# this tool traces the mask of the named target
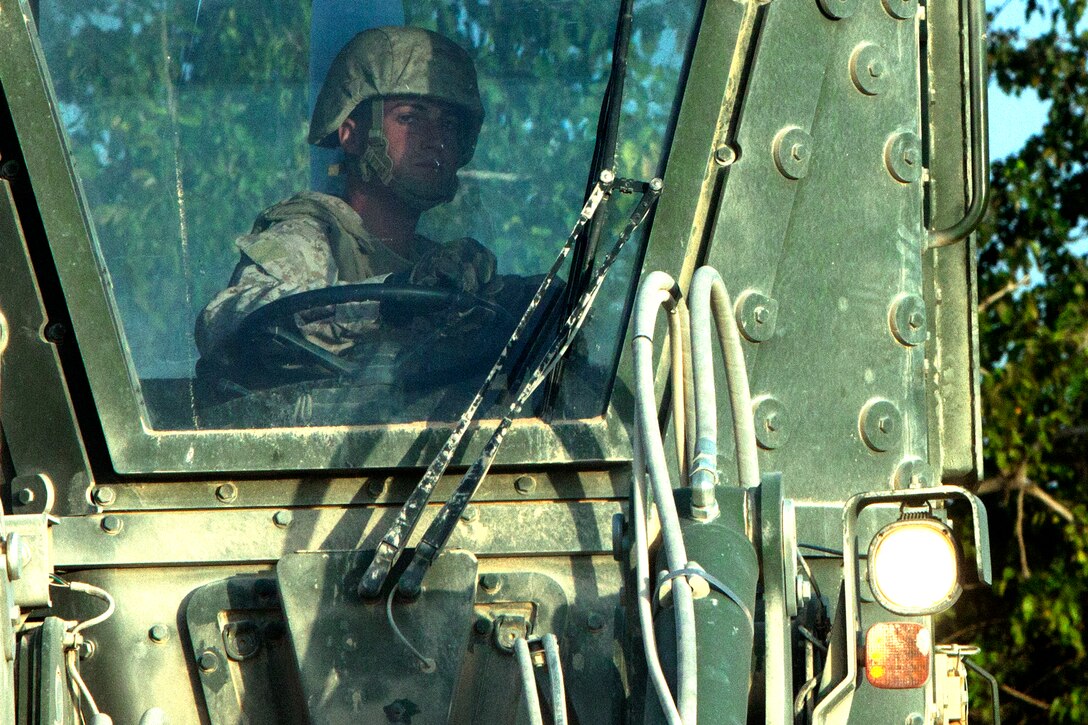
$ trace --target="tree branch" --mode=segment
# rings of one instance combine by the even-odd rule
[[[1003,297],[1030,282],[1030,276],[1026,275],[1018,280],[1011,280],[1003,287],[988,296],[981,301],[978,306],[978,312],[982,313],[991,305],[999,300]]]
[[[1075,517],[1072,511],[1047,493],[1036,484],[1032,484],[1023,490],[1028,494],[1038,499],[1059,516],[1069,523],[1075,523]]]
[[[1001,684],[1000,689],[1010,695],[1030,705],[1043,710],[1049,711],[1050,707],[1050,703],[1033,697],[1014,688],[1006,684]]]
[[[1027,558],[1026,544],[1024,539],[1023,530],[1023,522],[1025,489],[1020,488],[1017,497],[1017,511],[1015,525],[1015,535],[1018,543],[1021,571],[1022,578],[1026,579],[1031,577],[1031,572]]]

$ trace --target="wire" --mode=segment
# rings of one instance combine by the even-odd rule
[[[392,602],[397,590],[394,586],[390,592],[386,602],[386,613],[388,623],[394,634],[399,640],[417,659],[420,663],[424,673],[431,673],[436,671],[437,667],[436,661],[432,658],[427,657],[414,647],[402,633],[394,620],[392,612]]]
[[[90,595],[107,602],[107,609],[100,614],[90,619],[81,622],[75,625],[71,631],[73,635],[77,634],[81,631],[98,624],[108,619],[115,611],[115,602],[112,596],[103,589],[86,583],[73,581],[66,585],[70,590]]]
[[[68,672],[72,680],[76,685],[81,696],[95,715],[99,715],[100,711],[94,699],[84,681],[76,665],[77,652],[74,648],[67,652],[66,660]]]
[[[798,543],[797,547],[841,557],[843,556],[843,551],[841,550],[814,544],[802,543]]]

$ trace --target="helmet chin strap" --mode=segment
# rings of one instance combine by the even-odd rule
[[[360,155],[348,156],[347,163],[353,164],[364,181],[376,181],[389,188],[396,197],[415,210],[422,212],[453,199],[459,186],[455,175],[448,189],[439,190],[432,187],[425,190],[420,189],[418,184],[407,182],[393,174],[393,163],[388,153],[388,143],[383,130],[384,110],[384,99],[377,98],[371,101],[371,120],[364,152]]]

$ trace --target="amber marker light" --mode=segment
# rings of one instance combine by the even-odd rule
[[[931,635],[921,623],[907,622],[882,622],[874,625],[867,631],[865,643],[865,668],[867,680],[875,687],[883,689],[911,689],[924,686],[928,680],[930,669]]]
[[[902,518],[881,529],[873,539],[868,551],[868,580],[874,596],[882,606],[894,613],[911,616],[932,614],[945,610],[957,600],[961,592],[958,577],[958,559],[957,548],[949,528],[938,520],[929,516]]]

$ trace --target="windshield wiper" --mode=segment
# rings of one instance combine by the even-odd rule
[[[364,598],[374,598],[378,595],[393,565],[405,547],[439,479],[446,469],[492,383],[504,367],[508,356],[527,326],[534,313],[582,231],[593,218],[602,202],[611,191],[614,177],[610,172],[601,177],[586,201],[576,223],[548,273],[542,281],[511,336],[469,405],[460,418],[454,430],[400,510],[396,519],[380,541],[374,555],[358,586],[358,594]]]
[[[627,241],[649,213],[662,189],[662,181],[656,178],[647,183],[622,179],[615,182],[618,188],[642,187],[642,197],[630,215],[627,224],[592,276],[586,290],[564,322],[546,353],[537,365],[531,376],[524,384],[479,456],[462,478],[457,488],[429,526],[418,545],[409,565],[402,575],[397,586],[397,593],[407,599],[413,599],[421,593],[422,581],[430,566],[441,552],[465,509],[486,475],[513,420],[538,387],[557,366],[575,338],[587,316],[606,276]]]
[[[598,120],[596,141],[586,191],[588,197],[596,180],[604,169],[614,169],[617,144],[633,19],[633,0],[621,0],[613,44],[611,69]],[[563,307],[563,318],[571,313],[590,284],[600,236],[607,219],[607,212],[595,218],[579,239],[572,255],[570,274]],[[546,417],[554,406],[559,392],[563,363],[561,359],[549,376],[543,397],[540,413]]]

